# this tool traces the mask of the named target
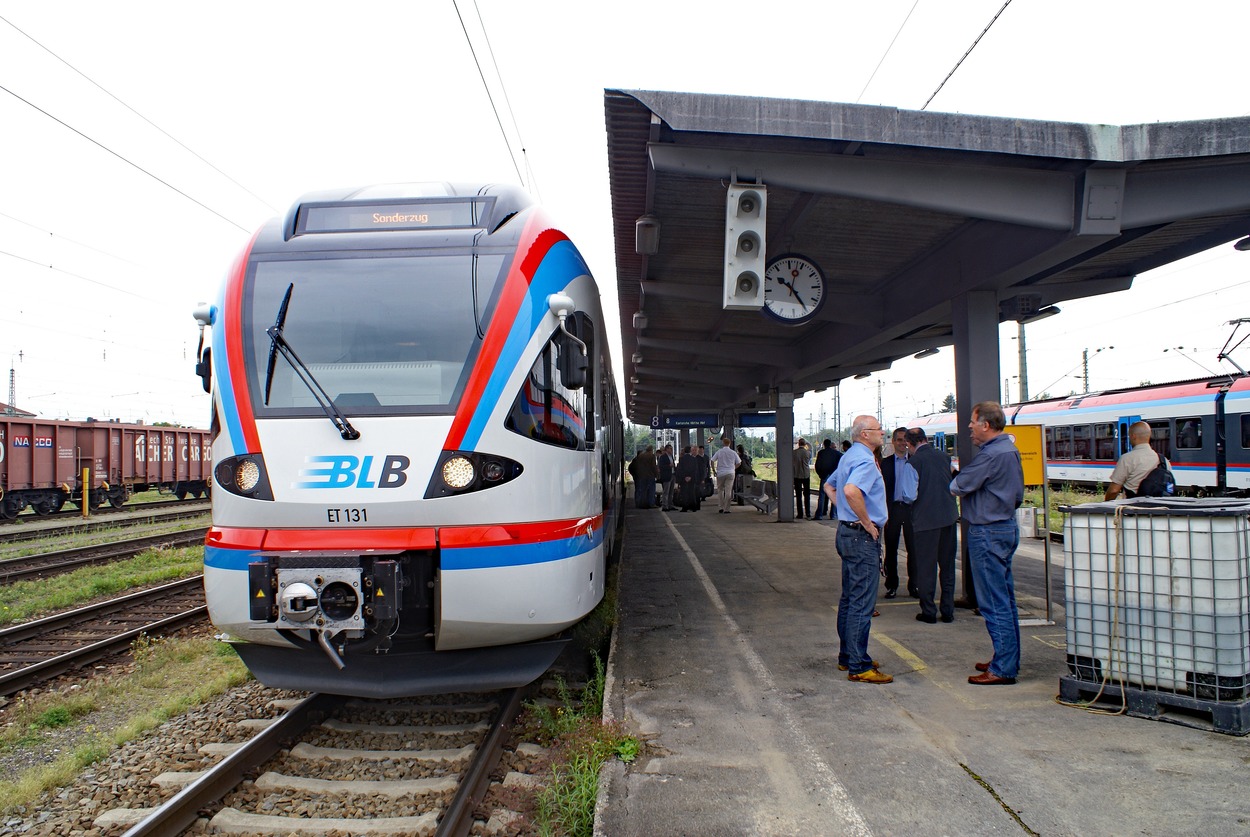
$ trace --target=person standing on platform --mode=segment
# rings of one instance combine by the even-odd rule
[[[673,507],[673,490],[675,471],[675,462],[673,456],[673,449],[671,444],[666,444],[657,455],[659,502],[662,509],[666,511],[671,511]]]
[[[715,492],[715,487],[711,475],[710,459],[706,452],[705,446],[700,445],[696,449],[696,456],[700,464],[700,473],[699,478],[701,499],[711,497]]]
[[[810,498],[811,453],[805,440],[800,438],[793,452],[793,475],[795,498],[795,519],[811,519]]]
[[[938,622],[939,610],[935,603],[935,589],[940,575],[940,620],[945,623],[954,622],[954,603],[957,526],[958,510],[954,497],[950,492],[951,466],[950,457],[930,444],[923,429],[911,428],[906,431],[909,464],[917,476],[916,497],[910,509],[915,549],[914,562],[910,546],[908,558],[909,584],[917,590],[920,606],[917,620],[931,624]]]
[[[631,473],[636,480],[635,491],[635,508],[653,508],[656,494],[656,481],[659,475],[656,457],[653,445],[647,445],[645,450],[639,453],[631,465]]]
[[[838,521],[836,547],[842,562],[842,587],[837,616],[837,629],[840,641],[838,667],[849,672],[849,681],[879,684],[892,683],[892,676],[880,672],[868,652],[868,643],[876,596],[881,555],[881,535],[887,520],[887,507],[884,483],[873,453],[883,442],[884,432],[875,417],[868,415],[856,416],[852,428],[853,446],[842,457],[836,470],[822,487],[832,500]]]
[[[916,495],[916,473],[907,462],[908,452],[905,437],[907,429],[901,427],[894,430],[891,439],[893,452],[881,460],[882,475],[885,483],[889,517],[884,536],[885,554],[884,566],[886,591],[885,598],[891,599],[896,597],[899,585],[898,560],[898,549],[901,532],[907,554],[908,593],[916,597],[913,528],[911,517],[911,505]]]
[[[715,480],[719,509],[718,514],[730,514],[733,495],[733,487],[737,468],[741,461],[733,446],[731,437],[726,436],[721,438],[721,446],[711,458],[711,467],[715,474]]]
[[[1146,421],[1138,421],[1129,426],[1129,440],[1132,448],[1120,457],[1110,476],[1104,499],[1108,501],[1115,499],[1123,491],[1127,498],[1135,497],[1138,489],[1146,476],[1161,464],[1170,469],[1166,460],[1150,446],[1151,428]]]
[[[830,508],[829,497],[823,489],[824,484],[832,473],[836,470],[838,463],[842,456],[842,452],[834,447],[831,440],[826,438],[815,458],[813,467],[817,474],[821,489],[818,496],[818,505],[814,520],[823,520]],[[831,512],[828,517],[836,517]]]
[[[699,511],[701,503],[700,476],[701,471],[699,459],[691,446],[686,446],[683,450],[675,471],[675,480],[677,495],[677,502],[682,512],[693,511]]]
[[[1019,541],[1019,529],[1014,512],[1022,505],[1024,489],[1021,456],[1010,437],[1004,432],[1006,425],[1003,409],[997,402],[983,401],[973,406],[969,430],[973,442],[980,450],[950,483],[950,492],[962,499],[962,516],[968,523],[968,549],[978,605],[994,648],[993,658],[988,662],[974,665],[980,674],[968,677],[969,683],[980,685],[1015,684],[1020,661],[1019,625],[1011,563]]]

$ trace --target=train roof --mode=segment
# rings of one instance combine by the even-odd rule
[[[1110,406],[1118,403],[1131,404],[1147,399],[1158,400],[1177,399],[1209,394],[1213,390],[1224,389],[1235,392],[1250,392],[1250,376],[1233,374],[1207,377],[1071,395],[1055,398],[1035,400],[1013,405],[1003,405],[1009,423],[1015,423],[1015,417],[1040,412],[1052,412],[1084,406]],[[941,412],[915,417],[901,424],[908,427],[928,427],[955,423],[958,416],[953,412]]]

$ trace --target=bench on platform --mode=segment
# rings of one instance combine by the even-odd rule
[[[770,483],[747,476],[742,476],[735,480],[735,489],[734,496],[739,502],[751,505],[764,514],[772,514],[777,508],[777,498],[769,494]]]

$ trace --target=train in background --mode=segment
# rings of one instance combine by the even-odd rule
[[[575,246],[520,189],[435,183],[381,186],[308,195],[260,229],[229,271],[218,301],[195,312],[202,329],[211,325],[211,345],[202,349],[196,369],[213,395],[214,472],[213,525],[205,541],[205,588],[211,619],[258,679],[269,686],[368,697],[391,697],[518,686],[540,677],[567,644],[572,628],[600,604],[623,510],[623,425],[598,286]]]
[[[0,415],[0,518],[11,519],[28,508],[40,516],[55,513],[68,503],[95,508],[107,503],[118,509],[136,492],[160,490],[182,498],[208,496],[211,484],[212,456],[210,435],[208,430],[88,420],[77,422]],[[84,468],[89,472],[86,484],[83,480]]]
[[[1214,377],[1039,400],[1004,407],[1008,424],[1041,424],[1044,428],[1048,478],[1053,482],[1091,488],[1105,486],[1119,456],[1129,449],[1128,426],[1142,420],[1151,425],[1151,446],[1170,461],[1178,492],[1193,496],[1239,494],[1250,490],[1250,376],[1224,375]],[[906,426],[921,427],[954,457],[955,451],[956,413],[938,413],[913,419]]]

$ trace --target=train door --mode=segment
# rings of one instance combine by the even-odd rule
[[[1122,416],[1118,418],[1116,428],[1117,441],[1116,446],[1118,451],[1117,458],[1130,450],[1132,446],[1129,437],[1129,428],[1132,424],[1141,420],[1141,415],[1135,415],[1133,416]]]

